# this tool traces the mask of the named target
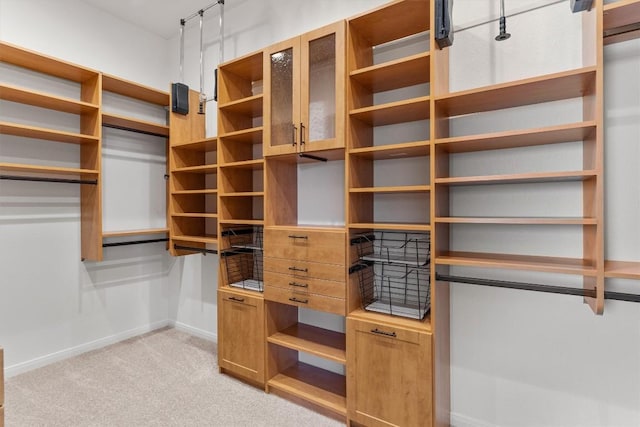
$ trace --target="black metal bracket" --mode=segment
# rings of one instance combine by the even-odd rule
[[[328,160],[329,159],[325,158],[309,154],[305,153],[299,153],[299,157],[302,158],[306,158],[314,160],[323,162],[327,162]]]
[[[65,183],[76,184],[96,185],[99,184],[97,180],[66,179],[62,178],[48,178],[42,177],[24,176],[4,175],[0,175],[0,180],[30,181],[35,182]]]
[[[353,245],[365,243],[374,241],[376,239],[374,234],[368,234],[366,235],[360,235],[350,239],[350,245]]]
[[[174,249],[177,250],[184,250],[203,253],[203,255],[210,254],[218,254],[218,251],[216,250],[207,249],[203,248],[198,248],[174,244]]]
[[[596,291],[582,288],[577,288],[529,283],[505,281],[458,276],[446,275],[436,273],[436,280],[441,281],[483,286],[504,288],[549,293],[579,296],[591,298],[596,298]],[[640,303],[640,295],[608,291],[604,291],[604,299],[615,300]]]
[[[102,247],[111,247],[124,246],[142,244],[161,242],[166,242],[170,239],[166,238],[160,238],[158,239],[137,240],[133,241],[117,242],[104,243],[103,242]]]
[[[154,132],[141,130],[137,129],[133,129],[128,127],[115,125],[111,124],[107,124],[103,123],[102,126],[108,128],[109,128],[137,133],[147,135],[159,137],[164,138],[168,138],[168,136],[166,135]]]

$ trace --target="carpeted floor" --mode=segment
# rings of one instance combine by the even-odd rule
[[[5,381],[6,427],[49,426],[251,426],[339,426],[343,424],[233,379],[218,373],[216,344],[173,329],[162,329],[26,373]]]

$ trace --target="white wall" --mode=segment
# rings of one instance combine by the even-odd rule
[[[4,346],[7,375],[13,375],[58,359],[168,324],[168,303],[169,269],[173,261],[167,254],[162,244],[157,244],[104,249],[105,262],[80,262],[80,209],[79,186],[64,184],[0,181],[0,345]],[[0,39],[59,58],[165,90],[168,86],[166,41],[76,0],[0,0]],[[105,132],[104,185],[105,208],[104,219],[105,230],[144,228],[165,225],[164,178],[164,140],[151,145],[135,136],[110,130]],[[78,167],[78,146],[0,135],[0,161],[41,163]],[[11,119],[37,125],[43,121],[62,128],[77,129],[77,117],[4,102],[0,104],[0,120]],[[0,80],[77,97],[78,87],[50,78],[42,78],[4,66],[0,71]],[[112,97],[104,105],[117,111],[123,102]],[[144,117],[164,117],[164,112],[138,111]]]

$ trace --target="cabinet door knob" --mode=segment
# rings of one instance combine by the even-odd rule
[[[293,282],[289,282],[289,285],[297,287],[306,288],[308,288],[308,284],[302,283]]]
[[[238,302],[243,302],[245,301],[244,298],[240,298],[232,296],[228,298],[230,299],[229,300],[235,301]]]
[[[305,273],[309,271],[308,270],[307,268],[298,268],[294,266],[292,266],[288,268],[290,271],[303,272]]]
[[[308,303],[308,299],[303,300],[293,297],[288,299],[290,300],[290,301],[299,303],[306,304]]]
[[[377,334],[381,335],[395,338],[397,336],[395,332],[387,332],[374,328],[376,329],[372,329],[371,332]]]

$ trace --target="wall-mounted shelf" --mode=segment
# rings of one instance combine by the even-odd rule
[[[75,114],[94,113],[98,111],[99,105],[68,98],[62,97],[5,84],[0,84],[0,99],[9,101],[67,113]]]
[[[132,118],[110,113],[103,113],[102,118],[103,126],[122,130],[126,130],[161,137],[169,137],[169,128],[168,126],[144,120]]]
[[[421,53],[352,71],[350,74],[351,79],[372,92],[381,92],[424,83],[428,83],[430,79],[429,65],[430,55],[429,51]]]
[[[605,277],[610,278],[616,278],[629,279],[640,280],[640,262],[618,261],[610,260],[605,261]]]
[[[638,25],[640,22],[640,0],[620,0],[615,2],[603,5],[603,26],[604,44],[609,44],[634,39],[640,37],[640,29]]]
[[[3,134],[35,139],[46,140],[56,142],[79,144],[97,144],[99,140],[99,137],[80,133],[69,132],[50,129],[26,125],[17,124],[5,122],[0,122],[0,133]]]
[[[430,98],[427,96],[360,108],[350,110],[350,117],[373,126],[381,126],[406,122],[429,119],[430,113]]]
[[[152,229],[125,230],[117,231],[106,231],[102,233],[103,238],[124,237],[128,237],[145,235],[160,234],[165,234],[169,232],[169,228],[154,228]]]

